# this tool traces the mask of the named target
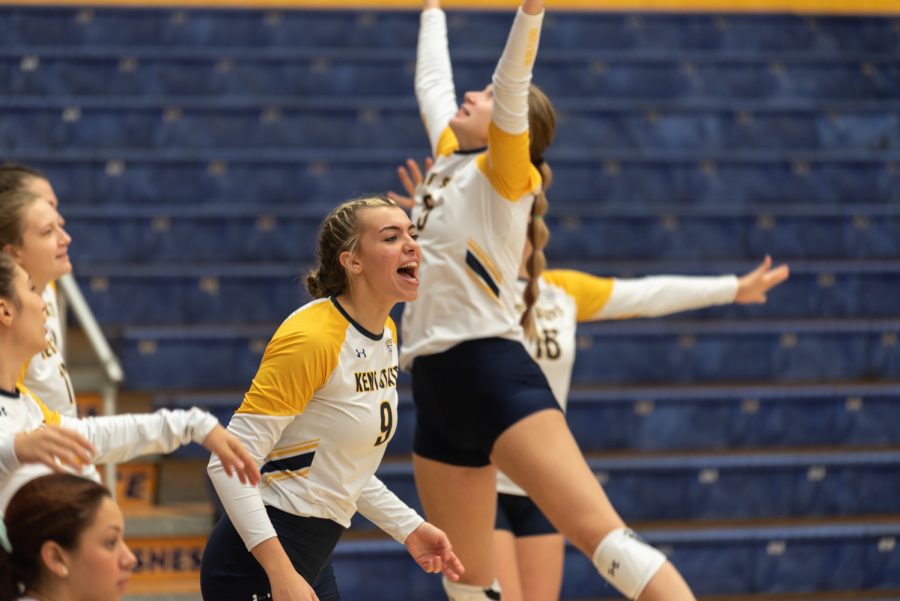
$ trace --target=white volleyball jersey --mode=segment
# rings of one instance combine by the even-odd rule
[[[465,340],[490,337],[520,339],[522,332],[516,307],[516,281],[534,195],[541,189],[541,175],[530,162],[527,100],[531,71],[537,48],[542,16],[529,16],[519,11],[494,77],[492,121],[489,128],[487,149],[461,153],[457,139],[447,125],[457,108],[447,49],[445,16],[439,9],[422,12],[416,79],[417,95],[436,160],[417,191],[411,220],[417,225],[423,259],[419,270],[420,288],[418,300],[406,305],[403,316],[402,366],[406,370],[417,355],[440,353]]]
[[[737,291],[737,280],[736,276],[702,277],[658,276],[630,280],[599,277],[572,270],[546,270],[538,281],[540,294],[534,308],[536,337],[524,344],[545,375],[557,401],[565,410],[577,348],[576,325],[582,322],[659,316],[694,309],[733,302]],[[498,492],[524,496],[525,492],[498,470]],[[527,283],[520,279],[518,293],[521,299]]]
[[[51,469],[41,464],[21,464],[15,456],[13,442],[16,434],[33,431],[45,425],[60,426],[77,431],[94,445],[97,452],[93,463],[119,463],[147,453],[166,453],[190,442],[201,442],[218,423],[215,417],[196,408],[189,410],[161,410],[151,414],[129,414],[113,416],[92,417],[81,419],[64,416],[48,408],[25,388],[21,388],[13,393],[0,390],[0,516],[13,494],[23,485],[32,479],[51,473]],[[87,465],[78,475],[100,481],[94,465]]]
[[[295,515],[330,519],[347,528],[357,509],[401,541],[423,520],[385,488],[374,474],[396,429],[398,356],[396,328],[389,317],[382,332],[371,334],[350,318],[334,298],[314,300],[294,312],[278,329],[266,348],[259,370],[228,428],[239,437],[260,466],[263,480],[258,489],[225,478],[215,457],[210,464],[210,474],[228,513],[249,550],[275,534],[264,510],[265,504]]]
[[[25,367],[19,383],[25,386],[49,408],[68,417],[77,417],[77,409],[74,391],[63,355],[63,341],[61,329],[61,322],[55,286],[51,283],[47,286],[42,294],[46,309],[46,326],[47,348],[33,357]]]

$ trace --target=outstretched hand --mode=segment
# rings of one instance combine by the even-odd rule
[[[443,573],[450,581],[458,581],[465,570],[461,562],[453,552],[451,544],[444,532],[428,522],[424,522],[406,538],[405,545],[409,553],[420,567],[427,573]]]
[[[415,192],[416,187],[423,182],[423,173],[418,164],[414,159],[407,159],[406,163],[397,167],[397,173],[406,194],[402,195],[394,191],[388,191],[387,196],[403,208],[410,211],[414,206]],[[432,167],[434,162],[431,157],[427,157],[423,162],[424,168],[424,172],[428,172]]]
[[[203,441],[202,445],[218,456],[227,475],[231,476],[235,474],[242,484],[258,485],[260,478],[260,474],[255,462],[238,438],[217,424]]]
[[[63,427],[46,425],[31,432],[17,434],[14,439],[13,448],[18,461],[23,464],[28,463],[42,463],[57,472],[64,472],[66,467],[79,471],[86,465],[91,464],[97,451],[89,441],[77,432]]]
[[[768,291],[786,281],[789,276],[789,268],[785,263],[773,269],[771,257],[767,255],[763,261],[757,268],[738,279],[738,291],[734,303],[743,304],[762,304],[766,302]]]

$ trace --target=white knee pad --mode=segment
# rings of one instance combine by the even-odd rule
[[[446,593],[450,601],[500,601],[501,597],[499,583],[495,580],[490,588],[486,588],[475,585],[469,585],[453,582],[444,577],[443,584]]]
[[[661,552],[638,539],[635,533],[630,529],[620,528],[609,533],[599,544],[592,557],[593,563],[603,577],[628,599],[636,600],[646,585],[665,563],[666,558]]]

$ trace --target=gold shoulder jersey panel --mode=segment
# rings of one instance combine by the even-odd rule
[[[36,396],[26,387],[20,384],[19,388],[22,393],[23,397],[29,397],[37,404],[43,416],[45,424],[53,426],[59,426],[61,423],[61,415],[57,412],[50,409]]]
[[[290,416],[302,413],[315,392],[327,382],[337,366],[341,348],[344,342],[349,324],[328,298],[301,308],[281,325],[267,346],[258,371],[237,413],[246,413],[275,416]]]
[[[563,290],[574,299],[577,310],[577,321],[581,322],[593,320],[608,302],[614,288],[614,280],[610,278],[604,278],[573,270],[547,270],[542,275],[545,281]]]
[[[437,157],[445,157],[451,155],[459,149],[459,143],[457,138],[448,125],[443,131],[440,136],[437,144],[436,153]]]
[[[393,319],[389,316],[386,324],[390,331],[392,336],[393,341],[398,341],[399,339],[397,333],[397,327]]]
[[[488,151],[477,159],[478,168],[487,178],[496,192],[508,201],[516,201],[543,185],[539,170],[530,163],[530,144],[528,131],[517,134],[511,134],[502,130],[492,122],[489,127],[489,140]]]

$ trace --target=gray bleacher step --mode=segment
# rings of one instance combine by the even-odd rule
[[[211,532],[213,525],[213,515],[211,507],[208,503],[186,503],[182,504],[145,507],[128,507],[125,511],[125,528],[127,537],[202,536],[206,536]]]

